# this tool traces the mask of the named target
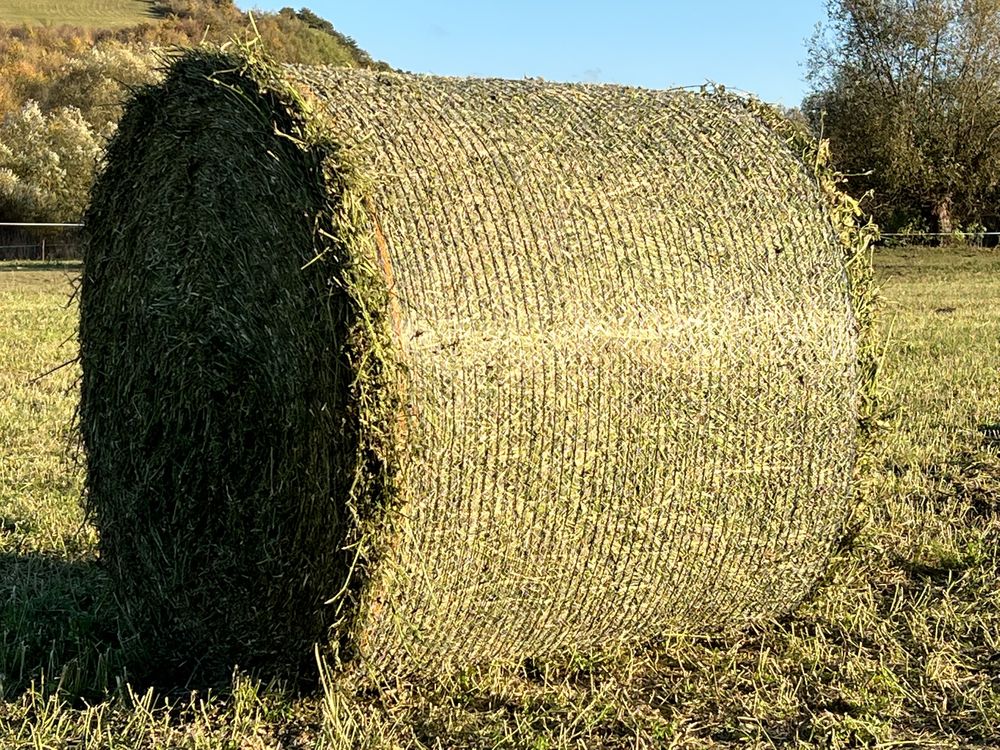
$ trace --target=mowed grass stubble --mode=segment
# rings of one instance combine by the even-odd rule
[[[769,628],[723,639],[672,639],[598,661],[543,662],[522,670],[467,675],[457,684],[406,683],[375,693],[338,690],[325,710],[321,701],[239,676],[229,696],[197,696],[130,695],[125,686],[115,609],[102,599],[105,583],[96,565],[96,537],[79,510],[80,473],[67,458],[78,374],[71,366],[35,382],[34,377],[74,357],[76,310],[66,304],[73,287],[65,271],[23,272],[0,266],[0,439],[3,449],[0,465],[0,557],[6,567],[0,579],[1,667],[4,693],[0,708],[0,747],[170,748],[256,746],[331,747],[352,728],[369,747],[486,747],[617,748],[852,747],[881,744],[926,747],[991,747],[1000,721],[1000,585],[1000,456],[978,434],[978,425],[1000,421],[997,363],[1000,359],[1000,309],[983,302],[1000,298],[1000,256],[995,251],[915,249],[878,251],[876,262],[884,300],[879,337],[889,337],[884,352],[884,381],[889,409],[875,458],[865,467],[859,492],[863,507],[822,588],[793,616]]]

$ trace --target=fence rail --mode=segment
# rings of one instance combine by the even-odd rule
[[[78,223],[46,223],[0,222],[0,260],[76,260],[81,258],[80,245],[80,230],[83,225]]]
[[[942,238],[950,242],[980,247],[994,247],[1000,245],[1000,231],[991,231],[973,232],[882,232],[880,236],[882,241],[886,244],[900,245],[905,244],[921,245],[930,244],[939,244]]]

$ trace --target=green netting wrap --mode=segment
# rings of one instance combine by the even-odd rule
[[[858,346],[844,253],[815,173],[759,117],[730,97],[533,81],[450,79],[324,68],[275,68],[240,57],[200,51],[175,61],[162,84],[137,92],[124,117],[92,197],[81,304],[82,428],[88,463],[87,500],[119,598],[154,663],[216,671],[227,665],[289,665],[309,656],[317,639],[382,672],[582,651],[677,631],[705,631],[785,612],[815,584],[848,511],[858,418]]]

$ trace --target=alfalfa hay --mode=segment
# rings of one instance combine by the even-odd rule
[[[88,465],[87,499],[118,594],[153,663],[216,673],[231,666],[292,666],[320,640],[382,672],[595,649],[612,642],[736,624],[784,611],[815,583],[848,510],[858,414],[857,333],[844,257],[815,175],[752,111],[727,97],[533,81],[450,79],[321,68],[276,68],[235,55],[198,51],[176,60],[162,83],[136,93],[112,143],[86,219],[89,234],[81,301],[82,427]]]

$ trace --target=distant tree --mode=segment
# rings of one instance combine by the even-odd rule
[[[57,71],[37,95],[40,104],[46,111],[66,107],[75,107],[98,134],[106,139],[114,130],[121,115],[122,107],[130,89],[152,81],[155,76],[156,59],[153,53],[112,41],[106,41],[95,46],[82,56],[71,59]]]
[[[29,101],[18,111],[7,116],[0,124],[0,220],[43,221],[61,222],[78,220],[86,204],[96,164],[101,151],[102,139],[94,133],[77,108],[63,107],[44,114],[36,101]]]
[[[335,37],[309,26],[295,16],[290,17],[279,13],[263,15],[255,20],[255,24],[265,50],[274,58],[278,60],[308,64],[330,64],[340,66],[359,66],[364,64],[354,51]]]
[[[836,166],[843,172],[858,175],[850,182],[855,191],[874,190],[878,218],[889,226],[927,218],[941,232],[951,232],[957,223],[980,223],[1000,185],[1000,0],[829,0],[826,23],[820,26],[810,45],[808,77],[813,89],[802,106],[813,127],[829,139]]]
[[[779,104],[773,105],[777,111],[799,131],[808,136],[811,130],[811,126],[809,121],[802,109],[798,107],[786,107]]]
[[[294,11],[290,8],[282,9],[281,13],[291,11],[294,16],[311,28],[322,32],[333,38],[340,44],[350,50],[356,62],[362,66],[388,67],[383,64],[375,63],[368,53],[361,49],[353,38],[338,31],[331,22],[319,16],[308,8],[304,7],[298,11]]]
[[[309,26],[332,35],[339,34],[329,21],[319,16],[308,8],[304,7],[294,14],[301,20]]]
[[[173,15],[179,17],[197,17],[204,14],[206,9],[222,11],[231,15],[236,15],[240,12],[231,0],[158,0],[154,5],[154,10],[158,15],[165,16]]]

